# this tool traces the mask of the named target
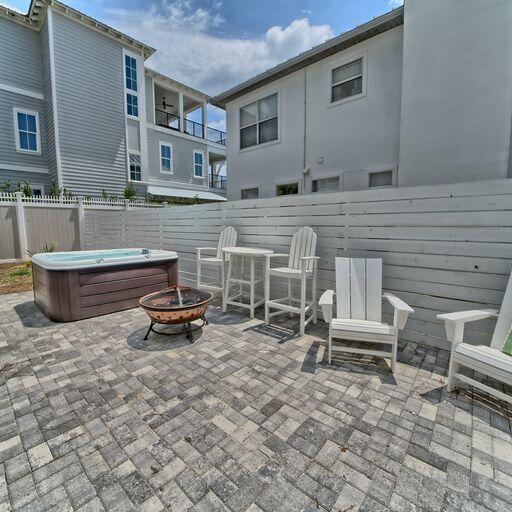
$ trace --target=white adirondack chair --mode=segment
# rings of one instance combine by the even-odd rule
[[[202,247],[196,248],[197,254],[197,288],[220,292],[223,292],[224,282],[223,276],[218,274],[220,269],[223,275],[222,260],[222,249],[226,247],[231,247],[236,246],[237,240],[237,232],[232,226],[227,226],[221,231],[217,247]],[[217,274],[217,281],[213,283],[202,282],[202,269],[203,265],[212,266],[216,268]],[[215,256],[203,256],[203,252],[215,253]]]
[[[266,256],[265,281],[265,324],[269,325],[271,317],[284,313],[296,314],[300,315],[300,334],[304,335],[306,325],[310,322],[317,323],[317,262],[319,258],[315,254],[317,237],[312,228],[305,226],[293,235],[289,254],[274,253]],[[270,300],[270,280],[271,276],[283,277],[288,279],[288,295],[283,298]],[[300,280],[300,299],[292,298],[292,280]],[[275,258],[288,258],[288,266],[271,267],[271,261]],[[311,299],[308,303],[306,296],[306,287],[308,277],[311,281],[312,286]],[[306,320],[306,313],[311,312],[310,316]],[[270,313],[270,308],[279,310]]]
[[[455,389],[458,381],[464,382],[507,402],[512,404],[512,396],[499,391],[459,372],[460,366],[472,369],[508,385],[512,385],[512,356],[501,351],[512,326],[512,275],[510,276],[500,311],[492,309],[475,310],[436,315],[439,319],[444,320],[447,338],[452,343],[447,386],[448,391]],[[490,318],[498,318],[492,338],[490,346],[468,344],[463,342],[465,323]]]
[[[325,321],[329,323],[328,358],[330,364],[333,352],[345,352],[391,358],[391,371],[395,367],[397,356],[398,331],[404,328],[408,315],[415,311],[399,298],[389,293],[382,294],[382,259],[372,258],[345,258],[337,257],[335,261],[336,279],[336,318],[332,318],[334,292],[330,290],[325,291],[319,301]],[[392,346],[390,351],[332,345],[332,339],[343,339],[353,341],[382,344]],[[382,322],[382,298],[386,299],[394,309],[394,321],[392,326]]]

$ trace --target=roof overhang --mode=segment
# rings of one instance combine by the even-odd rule
[[[209,95],[184,84],[174,80],[169,77],[162,74],[150,68],[145,67],[145,74],[150,77],[159,82],[170,87],[170,88],[180,90],[186,93],[188,92],[191,96],[202,99],[204,101],[208,102],[212,99]]]
[[[157,50],[123,33],[56,0],[31,0],[30,6],[27,14],[23,14],[8,8],[4,6],[0,6],[0,14],[14,21],[37,30],[41,28],[46,12],[46,8],[50,7],[56,11],[105,34],[107,36],[117,40],[128,46],[136,49],[142,53],[146,59]]]
[[[404,10],[402,6],[372,20],[323,43],[260,74],[212,98],[211,103],[219,108],[225,108],[227,103],[252,91],[323,59],[391,29],[404,23]]]
[[[147,192],[152,195],[168,197],[195,198],[213,201],[226,201],[226,197],[207,191],[194,190],[181,188],[150,185],[148,185]]]

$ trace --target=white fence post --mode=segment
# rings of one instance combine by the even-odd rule
[[[20,253],[20,258],[24,261],[28,260],[29,258],[27,251],[27,240],[25,218],[24,208],[22,198],[22,193],[18,191],[15,193],[16,197],[16,213],[18,234],[18,238]]]
[[[86,250],[85,225],[85,211],[83,201],[84,198],[80,195],[77,199],[77,220],[78,224],[79,240],[80,250]]]

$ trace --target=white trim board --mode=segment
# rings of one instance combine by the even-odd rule
[[[12,171],[37,173],[44,174],[49,174],[48,168],[33,166],[27,165],[23,165],[0,162],[0,170]]]
[[[35,91],[30,90],[0,82],[0,90],[29,97],[31,97],[36,99],[43,100],[44,98],[43,94]]]

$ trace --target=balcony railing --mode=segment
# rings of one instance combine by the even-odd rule
[[[179,131],[180,129],[180,117],[170,113],[161,110],[155,109],[155,123],[156,125]]]
[[[209,177],[209,187],[212,188],[216,188],[224,190],[228,189],[227,188],[227,177],[225,176],[219,176],[214,174],[210,174]]]
[[[206,127],[206,135],[203,129],[204,128],[203,124],[188,119],[184,119],[184,132],[190,135],[200,138],[205,138],[208,140],[222,145],[226,145],[226,133],[211,127]],[[155,108],[155,124],[164,127],[178,131],[180,131],[180,117],[174,114],[169,113]]]

